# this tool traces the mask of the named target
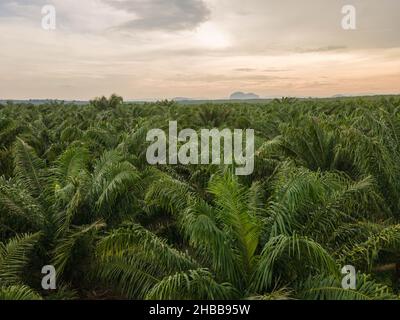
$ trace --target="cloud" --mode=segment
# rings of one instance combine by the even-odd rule
[[[135,14],[137,18],[122,24],[118,27],[123,29],[150,30],[163,30],[168,31],[193,29],[208,19],[210,15],[209,9],[203,0],[172,0],[168,1],[162,0],[104,0],[105,3],[117,9],[126,11]]]
[[[283,69],[271,68],[261,69],[262,72],[271,73],[275,73],[286,72],[290,70],[288,69]],[[233,71],[240,72],[246,72],[244,73],[250,72],[255,73],[253,72],[258,72],[258,69],[254,68],[250,68],[240,67],[242,68],[237,68],[233,69]]]
[[[180,96],[206,98],[220,98],[238,88],[246,92],[258,92],[263,96],[322,95],[345,94],[357,92],[395,92],[400,86],[400,39],[398,35],[400,4],[399,0],[350,0],[357,7],[357,30],[348,31],[341,29],[342,7],[348,0],[323,1],[319,0],[251,0],[245,4],[241,0],[9,0],[0,0],[0,30],[2,46],[8,49],[0,51],[0,93],[8,98],[36,97],[53,98],[86,99],[116,91],[128,98],[163,98]],[[52,3],[57,9],[57,30],[48,33],[41,28],[41,5]]]
[[[323,46],[325,47],[311,48],[298,48],[294,51],[302,53],[323,52],[329,52],[342,50],[347,49],[347,46]]]
[[[46,5],[46,0],[7,0],[0,2],[0,18],[8,17],[31,17],[33,13],[38,11],[38,7]]]
[[[269,53],[277,51],[286,52],[292,51],[296,48],[326,48],[339,46],[348,49],[391,48],[400,46],[400,39],[398,32],[400,25],[399,13],[400,9],[400,0],[383,0],[379,1],[371,0],[333,0],[329,1],[313,0],[305,0],[301,1],[293,0],[252,0],[250,5],[246,6],[246,14],[239,13],[243,5],[243,0],[213,0],[213,15],[224,27],[226,31],[234,35],[238,48],[247,48],[248,51]],[[357,29],[349,31],[342,28],[341,23],[343,18],[342,7],[349,4],[354,5],[356,9]],[[315,50],[321,52],[327,50]]]
[[[256,69],[250,68],[238,68],[234,69],[234,71],[241,72],[251,72],[256,71]]]
[[[0,0],[0,23],[12,25],[17,22],[17,26],[23,26],[36,30],[40,29],[43,17],[42,8],[47,5],[53,5],[56,10],[58,36],[63,37],[60,33],[64,31],[71,36],[78,36],[83,33],[95,35],[102,35],[106,37],[105,31],[117,25],[132,19],[134,15],[112,8],[108,5],[98,0],[87,0],[83,1],[79,0],[50,0]],[[30,39],[20,39],[24,41]]]

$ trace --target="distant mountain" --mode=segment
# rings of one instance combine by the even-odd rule
[[[171,100],[173,100],[178,102],[181,101],[189,101],[193,100],[193,99],[185,97],[176,97]]]
[[[230,97],[231,100],[245,100],[258,99],[261,98],[257,95],[253,93],[248,93],[238,92],[234,92]]]
[[[36,105],[52,103],[61,103],[72,104],[83,105],[88,103],[90,101],[78,100],[69,100],[49,99],[39,99],[19,100],[12,100],[14,99],[4,100],[0,99],[0,103],[3,104],[10,102],[17,104],[31,104]]]

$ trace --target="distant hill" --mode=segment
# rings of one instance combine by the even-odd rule
[[[171,100],[173,100],[178,102],[179,101],[189,101],[193,100],[193,99],[185,97],[176,97]]]
[[[236,92],[232,94],[231,93],[230,99],[233,100],[248,100],[255,99],[259,99],[261,98],[257,95],[253,93],[246,93],[240,92]]]
[[[39,99],[19,100],[12,100],[14,99],[4,100],[0,99],[0,104],[6,104],[7,102],[11,102],[17,104],[29,104],[38,105],[52,103],[61,103],[72,104],[83,105],[88,103],[90,101],[76,100],[69,100],[49,99]]]

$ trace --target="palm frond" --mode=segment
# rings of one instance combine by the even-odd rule
[[[89,240],[93,240],[94,235],[102,228],[106,225],[100,221],[98,221],[90,225],[71,228],[63,238],[59,239],[57,243],[53,253],[54,257],[53,260],[53,264],[57,270],[57,274],[61,275],[74,257],[74,251],[78,249],[83,249],[79,246],[85,238],[89,238]]]
[[[42,300],[42,297],[30,288],[26,286],[22,285],[15,285],[11,286],[5,287],[0,287],[0,300],[9,300],[7,301],[16,300]]]
[[[160,300],[214,300],[233,299],[238,297],[238,294],[234,288],[228,283],[218,284],[213,278],[212,274],[207,269],[196,269],[178,273],[167,277],[163,279],[154,286],[146,296],[147,299]]]
[[[30,234],[20,235],[16,236],[5,243],[0,243],[0,280],[2,284],[12,284],[17,283],[20,281],[24,268],[29,261],[29,254],[34,247],[40,236],[40,232],[36,234]]]
[[[45,184],[43,171],[45,167],[43,160],[38,157],[35,152],[33,148],[26,143],[21,139],[18,138],[16,142],[14,147],[15,163],[15,171],[16,177],[21,185],[31,192],[32,196],[39,197],[43,193]]]
[[[397,298],[387,286],[380,284],[363,274],[357,274],[356,289],[346,289],[342,288],[340,280],[333,276],[321,276],[311,277],[306,280],[299,286],[298,297],[302,299],[311,300],[384,300]]]
[[[280,277],[286,277],[287,282],[291,277],[290,265],[293,270],[301,271],[301,277],[314,272],[328,272],[334,274],[338,274],[338,268],[334,260],[328,252],[319,244],[308,238],[294,234],[291,236],[281,235],[270,239],[266,244],[262,252],[256,269],[253,275],[253,289],[257,292],[270,288],[274,280]]]

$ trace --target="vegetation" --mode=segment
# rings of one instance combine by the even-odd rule
[[[182,105],[169,101],[139,104],[123,103],[122,98],[114,95],[110,99],[100,98],[82,106],[60,103],[50,103],[37,106],[25,104],[0,106],[0,299],[332,299],[397,299],[399,292],[400,216],[400,97],[390,97],[308,100],[284,99],[261,103],[229,103],[194,105]],[[230,166],[187,166],[177,165],[149,166],[146,160],[146,132],[154,128],[166,128],[173,119],[182,128],[254,128],[256,135],[255,171],[251,176],[237,177]],[[46,291],[41,286],[43,265],[54,265],[57,271],[57,289]],[[343,290],[341,268],[346,265],[356,266],[357,272],[357,290]]]

